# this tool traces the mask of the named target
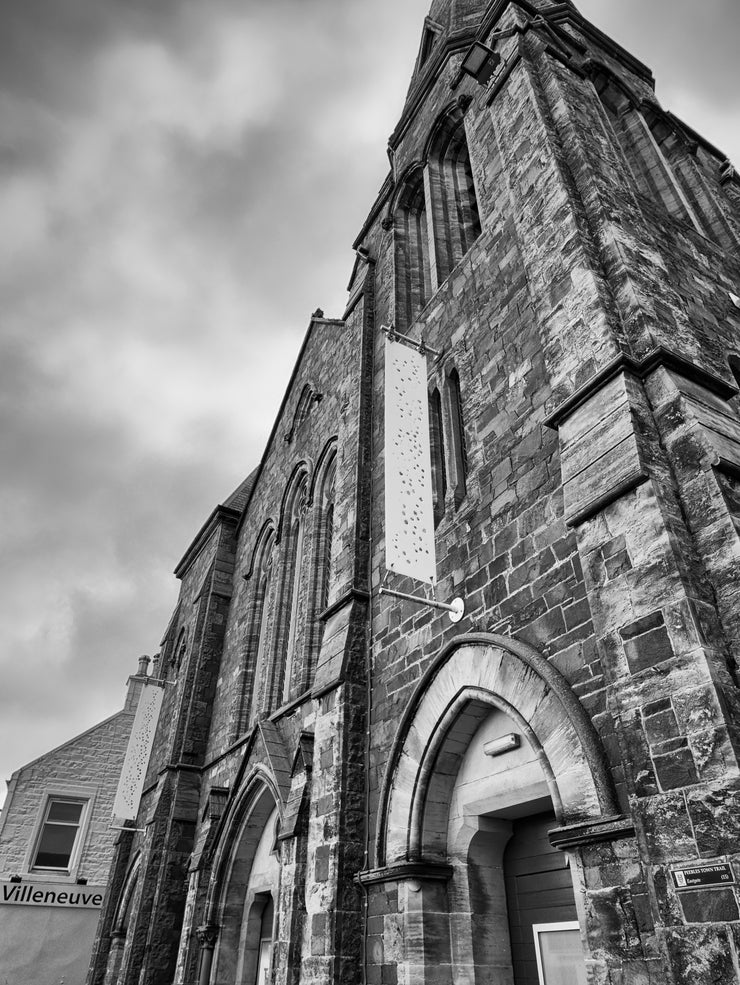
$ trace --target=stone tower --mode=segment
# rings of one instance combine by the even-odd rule
[[[539,0],[435,0],[423,27],[408,98],[389,145],[391,170],[359,235],[347,307],[340,320],[314,315],[261,463],[241,488],[211,515],[180,562],[181,596],[165,638],[160,671],[171,681],[137,823],[120,840],[89,979],[92,985],[359,983],[371,985],[541,985],[545,980],[600,985],[704,985],[740,982],[738,700],[740,525],[740,183],[725,156],[656,102],[650,70],[586,21],[571,3]],[[465,598],[465,617],[452,625],[444,612],[378,593],[386,578],[384,544],[383,324],[430,347],[427,382],[439,599]],[[463,60],[475,41],[492,50],[493,72],[483,85],[462,70]],[[413,580],[394,577],[394,590],[420,594]]]

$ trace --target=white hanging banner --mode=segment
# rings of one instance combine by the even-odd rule
[[[436,568],[428,405],[426,355],[388,336],[385,347],[385,477],[386,565],[388,570],[432,584],[436,581]]]
[[[164,687],[147,683],[141,692],[124,761],[112,812],[113,817],[127,820],[136,818],[138,811],[145,778],[163,698]]]

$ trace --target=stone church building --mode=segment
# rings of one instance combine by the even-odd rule
[[[119,837],[88,979],[89,985],[706,985],[740,983],[740,397],[740,180],[723,154],[656,101],[651,70],[589,23],[568,0],[435,0],[424,23],[405,107],[389,142],[390,171],[357,238],[347,306],[340,319],[314,313],[262,460],[236,492],[212,512],[175,569],[182,588],[162,645],[158,674],[168,683],[138,817]],[[446,611],[381,593],[380,588],[423,596],[424,585],[385,571],[384,325],[427,346],[429,425],[439,601],[462,597],[466,614],[454,624]]]

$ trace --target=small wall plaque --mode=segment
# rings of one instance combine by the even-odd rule
[[[685,889],[702,886],[722,885],[735,882],[733,870],[728,863],[714,865],[676,869],[671,872],[677,889]]]

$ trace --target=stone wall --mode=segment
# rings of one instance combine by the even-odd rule
[[[541,765],[557,823],[550,840],[569,855],[589,985],[736,982],[738,909],[735,884],[682,888],[674,872],[708,865],[737,867],[738,727],[737,611],[740,445],[735,378],[726,357],[738,351],[740,312],[731,294],[740,277],[736,182],[716,153],[659,108],[648,69],[583,21],[570,4],[434,2],[430,17],[439,38],[416,73],[390,148],[392,169],[358,238],[348,306],[341,321],[315,314],[262,461],[242,490],[214,512],[176,570],[183,583],[160,661],[169,686],[136,831],[121,838],[90,982],[231,982],[257,959],[252,939],[268,896],[275,903],[274,982],[358,982],[364,962],[368,984],[474,981],[475,961],[462,953],[454,934],[466,866],[444,858],[446,800],[461,755],[491,706],[509,715]],[[378,594],[385,580],[382,325],[394,324],[398,299],[405,332],[429,346],[429,388],[441,394],[446,495],[436,506],[437,597],[465,599],[465,618],[454,626],[444,612]],[[427,227],[427,276],[433,292],[418,312],[410,305],[398,236],[403,182],[422,171]],[[333,454],[336,464],[330,580],[324,612],[316,602],[322,535],[320,489]],[[250,883],[251,852],[276,806],[280,886]],[[460,73],[461,58],[476,33],[496,46],[502,61],[486,89]],[[440,228],[457,208],[480,233],[471,245]],[[295,592],[290,572],[293,520],[304,527],[303,562]],[[265,605],[259,589],[264,544],[273,552]],[[607,94],[629,114],[629,130],[616,126]],[[413,580],[393,576],[394,590],[419,592]],[[446,277],[441,246],[458,261]],[[665,195],[645,196],[648,178]],[[456,188],[444,187],[447,165]]]

